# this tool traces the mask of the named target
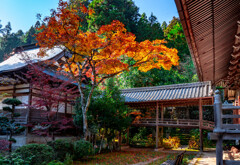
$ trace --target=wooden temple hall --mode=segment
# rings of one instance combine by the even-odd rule
[[[200,141],[200,145],[201,151],[203,148],[203,138],[202,129],[213,130],[214,126],[214,122],[210,121],[203,120],[203,105],[213,105],[212,88],[210,80],[205,82],[201,82],[181,84],[170,85],[150,87],[145,87],[128,89],[122,90],[123,97],[125,95],[125,103],[132,108],[137,110],[144,109],[153,112],[154,116],[142,117],[135,120],[131,126],[156,127],[156,137],[159,137],[159,135],[163,136],[163,127],[187,128],[191,129],[195,128],[199,128],[201,136]],[[178,119],[171,117],[165,118],[164,111],[171,110],[166,107],[187,107],[189,106],[197,106],[199,111],[199,116],[196,120],[184,118],[182,119]],[[156,148],[158,148],[158,139],[160,138],[156,138]],[[159,128],[162,128],[160,133]]]
[[[0,116],[3,111],[2,110],[3,105],[2,100],[6,98],[16,98],[20,100],[23,104],[16,107],[16,111],[22,115],[20,117],[16,118],[16,122],[22,124],[37,123],[47,121],[48,116],[46,116],[46,110],[41,110],[34,108],[34,102],[37,98],[41,98],[42,93],[40,88],[33,84],[27,79],[25,74],[29,71],[29,63],[25,60],[31,61],[31,64],[43,63],[49,60],[53,60],[57,63],[58,62],[59,64],[64,57],[63,49],[56,47],[52,49],[47,52],[47,56],[43,58],[38,57],[37,53],[39,52],[39,48],[34,44],[30,45],[15,48],[12,53],[12,56],[6,60],[0,63],[0,94],[7,94],[3,97],[0,97]],[[66,97],[65,102],[60,102],[58,108],[58,118],[70,117],[73,112],[73,106],[71,103],[72,99],[71,101],[67,93],[63,96]],[[57,75],[54,69],[44,69],[42,72],[48,76],[52,76],[56,77],[61,80],[69,81],[67,78],[61,75]]]

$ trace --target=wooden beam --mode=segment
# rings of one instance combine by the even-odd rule
[[[222,135],[222,139],[225,140],[240,140],[240,129],[238,133],[233,133],[235,134],[231,133],[225,133]],[[218,140],[219,136],[217,133],[209,133],[208,136],[211,140]]]

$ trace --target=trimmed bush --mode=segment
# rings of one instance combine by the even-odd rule
[[[51,161],[52,159],[53,161],[54,154],[54,150],[50,146],[43,144],[30,144],[23,146],[19,148],[15,151],[16,155],[20,156],[23,160],[28,160],[31,156],[31,160],[30,164],[33,165],[45,165]]]
[[[73,151],[74,147],[72,142],[70,140],[66,139],[60,139],[46,143],[54,149],[55,159],[58,160],[63,161],[65,158],[67,154],[72,155],[73,155]]]
[[[90,142],[83,140],[78,140],[80,141],[76,141],[74,144],[74,159],[80,159],[86,156],[92,155],[94,152],[92,144]]]

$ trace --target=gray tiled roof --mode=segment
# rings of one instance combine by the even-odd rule
[[[121,90],[123,96],[125,96],[125,101],[126,103],[137,102],[142,102],[161,101],[170,100],[185,99],[200,98],[209,97],[212,87],[211,89],[211,84],[210,80],[205,82],[188,83],[182,84],[166,85],[162,86],[146,87],[137,88],[125,89]]]

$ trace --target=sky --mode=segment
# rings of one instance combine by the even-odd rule
[[[36,21],[37,21],[36,16],[38,13],[42,14],[43,18],[45,16],[49,16],[50,14],[50,9],[56,9],[58,5],[58,0],[0,0],[1,1],[0,8],[0,17],[1,23],[4,27],[9,21],[11,23],[12,31],[13,32],[17,32],[20,28],[24,32],[26,32],[33,25],[35,25]],[[153,13],[158,19],[158,20],[161,24],[165,20],[168,23],[173,17],[174,16],[178,16],[177,10],[175,5],[174,0],[134,0],[135,4],[139,7],[139,11],[141,15],[144,11],[146,13],[148,17]]]

